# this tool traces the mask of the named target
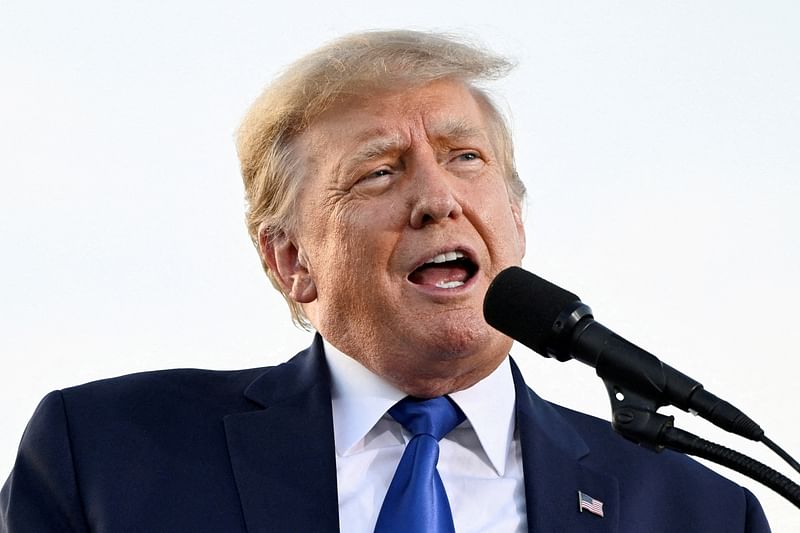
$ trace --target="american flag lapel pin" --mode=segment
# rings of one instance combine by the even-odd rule
[[[579,490],[578,495],[579,511],[582,512],[585,510],[600,517],[604,517],[603,506],[603,502],[599,500],[595,499]]]

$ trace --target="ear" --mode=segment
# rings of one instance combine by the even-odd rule
[[[259,228],[259,247],[261,256],[288,297],[299,303],[309,303],[315,300],[317,296],[316,287],[309,269],[308,262],[302,249],[297,242],[284,232],[271,233],[265,228]]]
[[[521,206],[515,202],[512,201],[511,206],[512,214],[516,226],[518,241],[520,249],[520,259],[525,256],[526,246],[526,239],[524,223],[522,219]]]

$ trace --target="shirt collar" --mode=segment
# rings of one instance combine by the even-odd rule
[[[331,376],[331,391],[335,446],[337,455],[342,456],[347,455],[358,444],[389,409],[406,395],[387,381],[371,372],[354,359],[346,355],[332,345],[327,340],[323,339],[325,354]]]
[[[468,388],[449,395],[464,412],[473,428],[482,446],[498,475],[504,476],[507,455],[511,445],[515,428],[515,391],[509,358],[507,357],[489,376]]]
[[[335,448],[337,455],[344,456],[353,450],[393,405],[407,395],[323,339],[325,354],[331,376],[331,390]],[[491,374],[471,387],[449,395],[463,411],[474,430],[486,454],[499,476],[504,475],[507,455],[513,438],[515,394],[509,359],[507,357]]]

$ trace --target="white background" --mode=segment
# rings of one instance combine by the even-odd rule
[[[519,61],[519,69],[495,86],[504,107],[510,108],[520,172],[529,188],[527,268],[579,294],[594,310],[598,320],[706,384],[706,388],[744,408],[779,443],[800,457],[796,397],[800,328],[795,317],[800,297],[800,36],[800,4],[792,1],[656,1],[405,2],[45,2],[0,1],[0,388],[0,479],[10,470],[18,440],[38,400],[48,391],[112,375],[169,367],[239,368],[277,363],[307,345],[311,335],[293,328],[280,298],[269,287],[243,225],[243,195],[232,138],[240,117],[263,86],[287,63],[343,32],[375,28],[438,29],[466,34]],[[515,346],[530,385],[548,399],[607,418],[610,411],[603,386],[590,369],[576,362],[561,364]],[[799,530],[800,511],[750,480],[732,476],[758,494],[777,532]],[[760,457],[787,474],[790,470],[754,445],[726,436],[678,411],[678,425]]]

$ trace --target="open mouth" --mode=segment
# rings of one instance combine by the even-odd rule
[[[463,251],[453,250],[438,254],[426,261],[409,274],[408,280],[414,284],[445,289],[452,289],[463,286],[476,274],[478,267]]]

